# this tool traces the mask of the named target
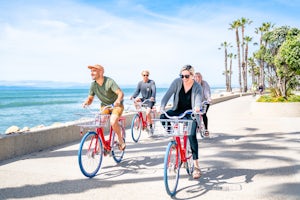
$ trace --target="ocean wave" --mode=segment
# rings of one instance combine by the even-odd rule
[[[69,100],[60,100],[56,101],[44,101],[26,102],[25,101],[19,102],[12,102],[4,104],[2,102],[0,105],[0,109],[9,108],[23,107],[34,106],[54,105],[69,104],[80,103],[79,101]]]

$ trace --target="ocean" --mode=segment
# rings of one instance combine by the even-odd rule
[[[24,126],[30,128],[42,125],[45,126],[49,126],[57,122],[62,123],[73,121],[79,118],[76,114],[82,111],[81,105],[86,98],[89,90],[88,88],[82,89],[71,88],[63,89],[55,89],[27,88],[17,87],[19,88],[10,87],[12,88],[3,87],[5,88],[0,87],[0,134],[5,133],[6,129],[13,125],[18,126],[21,130]],[[129,97],[134,93],[135,89],[136,88],[122,88],[123,92],[124,92],[125,106],[130,103]],[[157,94],[156,99],[158,104],[168,88],[157,88]],[[100,104],[96,97],[91,107],[91,109],[97,109]],[[213,94],[222,92],[225,88],[211,88]]]

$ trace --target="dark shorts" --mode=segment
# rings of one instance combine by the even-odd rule
[[[152,109],[155,104],[156,103],[152,101],[149,101],[145,102],[145,103],[144,107],[148,107]],[[146,98],[141,98],[142,103]]]

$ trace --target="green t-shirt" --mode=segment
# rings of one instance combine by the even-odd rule
[[[120,89],[119,87],[114,80],[108,77],[104,76],[104,81],[101,87],[96,81],[92,82],[90,89],[89,95],[94,96],[96,95],[99,99],[101,102],[101,106],[103,106],[110,105],[114,103],[118,96],[115,92],[119,89]]]

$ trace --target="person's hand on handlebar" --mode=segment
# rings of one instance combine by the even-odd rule
[[[193,109],[195,110],[193,111],[197,113],[200,112],[200,107],[196,107]]]

